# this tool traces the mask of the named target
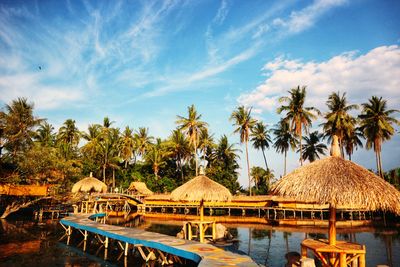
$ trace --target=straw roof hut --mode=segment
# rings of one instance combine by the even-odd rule
[[[176,200],[195,202],[207,201],[208,202],[225,201],[229,201],[232,199],[232,195],[228,189],[222,185],[210,179],[204,175],[199,175],[177,188],[171,192],[171,199]]]
[[[380,177],[353,162],[344,159],[340,157],[340,152],[336,136],[334,136],[331,152],[332,156],[319,160],[297,169],[285,176],[275,183],[272,190],[273,194],[293,198],[298,201],[312,201],[321,204],[329,204],[330,208],[330,221],[329,240],[334,244],[336,241],[336,232],[335,228],[336,214],[336,207],[341,206],[345,206],[353,208],[364,208],[371,211],[378,210],[391,211],[400,215],[400,192],[390,184],[385,181]]]
[[[131,182],[130,187],[129,185],[128,191],[132,192],[134,194],[146,196],[152,195],[154,194],[151,190],[147,188],[146,184],[143,182]]]
[[[107,191],[107,185],[101,181],[93,177],[91,172],[89,177],[84,178],[73,185],[72,189],[72,193],[83,192],[97,192],[106,193]]]

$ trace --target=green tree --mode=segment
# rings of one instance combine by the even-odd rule
[[[286,96],[279,98],[279,102],[284,102],[288,105],[283,105],[277,109],[278,114],[281,114],[282,112],[286,112],[285,116],[285,120],[290,123],[290,128],[298,138],[298,140],[300,147],[300,160],[301,166],[303,163],[302,150],[302,136],[303,130],[308,134],[308,129],[312,124],[312,119],[316,119],[317,117],[314,113],[320,114],[319,110],[313,107],[304,107],[306,96],[306,86],[301,87],[299,86],[296,88],[294,88],[287,92],[291,95],[287,98]]]
[[[294,150],[297,142],[290,129],[289,123],[285,120],[281,119],[278,124],[277,127],[273,129],[273,134],[275,135],[273,147],[275,148],[278,153],[283,153],[284,155],[284,175],[286,175],[287,157],[287,153],[290,147],[293,151]]]
[[[148,147],[152,145],[153,143],[154,138],[153,137],[149,135],[149,131],[148,128],[143,127],[139,127],[139,128],[134,135],[135,141],[136,139],[136,144],[137,154],[142,157],[144,157],[148,149]]]
[[[136,145],[133,130],[127,126],[122,134],[120,142],[120,151],[121,157],[124,161],[124,165],[126,170],[128,163],[134,156]]]
[[[265,154],[265,149],[268,149],[271,142],[271,137],[270,139],[269,131],[266,126],[266,125],[261,122],[257,122],[253,128],[251,130],[251,135],[250,133],[252,144],[253,142],[253,147],[258,150],[259,148],[260,150],[261,148],[266,167],[267,170],[268,168],[267,160]]]
[[[196,177],[198,174],[198,166],[197,151],[201,129],[207,127],[207,123],[200,120],[201,119],[201,115],[197,113],[196,109],[194,105],[192,105],[188,107],[188,117],[186,118],[182,116],[177,116],[176,124],[178,124],[178,128],[186,133],[189,139],[190,144],[193,145],[193,148],[195,160],[195,169]]]
[[[255,185],[255,191],[259,194],[267,194],[269,190],[271,181],[274,177],[273,172],[269,169],[266,170],[260,167],[256,166],[253,166],[251,170],[251,175]]]
[[[80,133],[78,129],[75,124],[75,120],[69,119],[67,119],[59,129],[57,136],[57,143],[59,147],[62,152],[63,157],[66,159],[72,159],[74,156],[75,151],[76,153],[77,148],[80,138]]]
[[[331,140],[334,134],[338,137],[339,145],[341,149],[342,157],[344,157],[344,138],[349,135],[354,131],[356,121],[348,112],[354,109],[358,109],[358,105],[352,104],[353,105],[348,105],[345,92],[341,97],[339,92],[330,94],[326,103],[330,111],[323,115],[326,121],[322,124],[325,135],[329,137],[328,140]]]
[[[240,141],[241,143],[245,143],[246,153],[247,171],[248,175],[249,187],[249,193],[250,197],[252,195],[251,186],[251,182],[250,167],[248,155],[248,144],[250,133],[256,122],[251,116],[251,108],[246,108],[243,106],[239,106],[236,110],[232,112],[230,119],[234,122],[233,126],[237,126],[233,133],[239,133],[240,135]]]
[[[204,162],[202,164],[204,168],[204,170],[209,162],[210,164],[210,158],[212,150],[215,146],[213,136],[214,135],[210,134],[207,128],[202,128],[200,132],[199,144],[199,148],[201,151],[203,157],[202,161]]]
[[[380,176],[383,177],[382,163],[381,156],[382,143],[387,140],[391,139],[395,132],[392,124],[399,124],[399,121],[391,115],[400,111],[392,109],[387,109],[387,101],[382,99],[382,97],[372,96],[372,98],[368,100],[368,103],[362,103],[362,112],[359,116],[360,120],[360,128],[364,135],[366,139],[366,148],[369,149],[373,147],[376,157],[377,170]]]
[[[14,160],[18,154],[26,152],[33,145],[33,138],[35,135],[35,128],[44,120],[33,116],[34,104],[29,102],[26,98],[18,98],[5,106],[5,111],[0,111],[0,125],[3,142],[2,140],[1,148],[5,148],[11,155]]]
[[[177,129],[173,130],[171,136],[169,137],[168,144],[168,150],[171,154],[175,161],[177,169],[180,172],[182,183],[184,182],[183,164],[190,156],[190,147],[188,139],[185,137],[181,130]]]
[[[363,147],[363,143],[362,143],[361,139],[365,138],[364,137],[363,133],[361,132],[359,128],[353,128],[349,130],[348,130],[345,135],[343,139],[343,145],[348,156],[350,161],[351,161],[351,157],[354,151],[354,149],[356,149],[359,147]]]
[[[42,146],[49,147],[54,147],[55,145],[56,137],[54,133],[53,134],[54,128],[52,125],[45,121],[43,121],[39,126],[34,137],[34,140]]]
[[[169,153],[166,148],[165,143],[162,142],[160,138],[157,138],[156,142],[155,144],[150,146],[149,149],[148,153],[146,153],[145,158],[146,162],[148,162],[151,166],[154,173],[156,183],[158,184],[160,180],[159,177],[160,168],[164,167],[167,163],[167,160],[170,155],[170,151]]]
[[[327,146],[324,144],[319,142],[323,137],[323,133],[318,133],[318,131],[314,131],[309,134],[309,136],[304,136],[303,139],[305,142],[304,146],[302,148],[303,150],[301,154],[302,154],[303,160],[308,160],[311,162],[315,161],[315,160],[320,158],[320,155],[324,155],[327,150]]]

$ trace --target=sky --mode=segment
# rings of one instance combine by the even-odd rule
[[[115,122],[114,127],[148,127],[151,135],[166,138],[176,126],[176,115],[187,116],[187,106],[194,104],[217,141],[224,134],[244,152],[246,148],[240,144],[229,116],[238,105],[252,106],[252,115],[272,129],[281,116],[276,113],[279,97],[287,95],[287,91],[296,86],[307,86],[307,106],[313,106],[327,112],[326,101],[331,92],[345,92],[350,103],[359,104],[367,102],[374,94],[387,100],[389,108],[400,110],[400,2],[387,0],[317,0],[313,1],[267,0],[135,1],[45,1],[0,0],[0,107],[19,97],[25,97],[35,105],[35,116],[47,119],[57,130],[66,119],[74,119],[80,131],[86,131],[88,124],[101,123],[106,116]],[[389,141],[384,143],[382,157],[384,170],[400,166],[400,137],[398,133]],[[376,169],[374,151],[359,149],[352,158],[355,162],[371,169]],[[283,155],[277,153],[271,148],[266,153],[269,164],[278,178],[283,172]],[[264,166],[261,151],[250,149],[250,166]],[[240,184],[247,185],[245,156],[242,152],[241,159]],[[298,155],[290,151],[288,158],[288,171],[299,166]],[[320,129],[321,118],[313,123],[313,130]]]

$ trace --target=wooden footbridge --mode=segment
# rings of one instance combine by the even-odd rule
[[[146,262],[158,258],[162,265],[169,265],[175,262],[179,262],[183,259],[191,260],[201,266],[259,266],[249,256],[236,254],[222,249],[209,244],[200,243],[195,241],[185,240],[170,236],[152,232],[148,232],[142,229],[128,228],[100,223],[105,214],[90,215],[86,214],[74,214],[61,220],[60,223],[66,231],[64,237],[68,237],[68,243],[73,230],[82,234],[85,242],[90,234],[98,239],[103,245],[105,250],[105,256],[109,247],[112,243],[109,241],[114,240],[126,257],[130,251],[137,250]]]

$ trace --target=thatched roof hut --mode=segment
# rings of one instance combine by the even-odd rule
[[[101,181],[93,177],[91,172],[89,177],[84,178],[73,185],[72,189],[72,193],[83,192],[97,192],[106,193],[107,191],[107,185]]]
[[[400,192],[393,186],[377,175],[355,163],[344,159],[340,157],[331,156],[314,162],[295,170],[278,181],[273,188],[273,193],[286,197],[290,197],[298,201],[310,201],[322,204],[329,204],[334,207],[343,206],[350,208],[362,208],[373,211],[378,210],[389,211],[400,214]]]
[[[143,182],[131,182],[130,187],[129,185],[128,191],[136,195],[140,195],[147,196],[155,194],[151,191],[151,190],[147,188],[146,184]]]
[[[390,184],[385,181],[380,177],[353,162],[341,158],[337,137],[334,136],[331,152],[332,156],[311,163],[295,170],[282,178],[274,184],[272,191],[275,194],[286,197],[290,197],[298,201],[312,201],[321,204],[329,204],[330,208],[330,222],[329,236],[330,244],[336,244],[336,232],[335,228],[336,214],[336,207],[341,206],[345,206],[353,208],[364,208],[371,211],[378,210],[391,211],[400,215],[400,192]]]
[[[176,200],[195,202],[206,201],[210,202],[217,201],[229,201],[232,199],[232,195],[228,189],[222,185],[210,179],[204,175],[200,175],[195,177],[189,181],[177,188],[171,192],[171,199]]]

